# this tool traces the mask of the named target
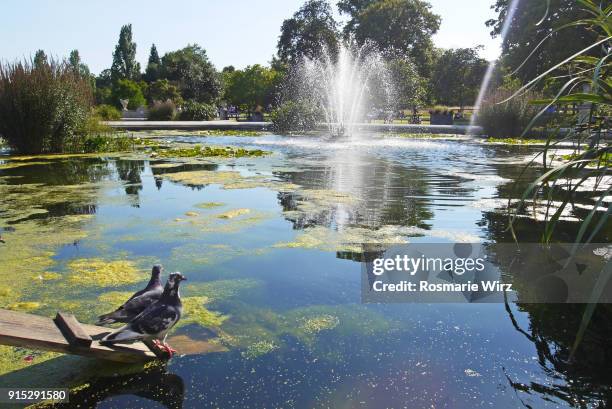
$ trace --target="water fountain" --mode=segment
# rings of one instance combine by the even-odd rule
[[[331,137],[356,137],[359,126],[374,109],[385,109],[390,105],[391,83],[386,64],[381,54],[373,45],[369,44],[358,46],[349,43],[339,44],[338,50],[330,50],[324,49],[319,58],[313,59],[306,59],[296,68],[292,90],[292,98],[297,98],[303,102],[319,108],[322,112]]]

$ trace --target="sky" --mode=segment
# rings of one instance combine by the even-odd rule
[[[253,64],[267,64],[275,52],[282,22],[300,8],[304,0],[186,0],[162,1],[158,0],[113,2],[94,0],[5,0],[2,5],[2,23],[0,27],[0,60],[11,61],[32,56],[38,48],[50,55],[61,58],[67,56],[72,49],[78,49],[82,59],[94,74],[110,67],[114,48],[122,25],[132,23],[133,38],[137,45],[137,58],[144,70],[152,43],[156,44],[160,56],[166,52],[182,48],[189,43],[197,43],[206,49],[210,59],[218,69],[231,64],[238,68]],[[484,45],[481,56],[491,61],[499,55],[499,39],[492,39],[484,22],[495,15],[490,8],[491,0],[472,0],[465,2],[454,0],[429,0],[435,13],[442,17],[441,28],[434,38],[435,45],[445,48]]]

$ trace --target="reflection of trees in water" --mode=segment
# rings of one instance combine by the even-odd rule
[[[357,200],[334,202],[333,196],[319,208],[290,214],[284,217],[292,222],[295,229],[317,226],[332,227],[346,225],[373,227],[384,225],[395,225],[427,227],[426,221],[432,218],[433,214],[428,208],[432,201],[428,176],[422,168],[402,166],[398,163],[370,156],[355,158],[351,161],[323,161],[320,167],[307,168],[298,172],[275,172],[276,176],[285,181],[299,185],[304,189],[315,189],[334,190],[346,194]],[[300,201],[308,202],[310,200],[298,192],[280,192],[277,197],[284,211],[299,210]]]
[[[506,370],[504,371],[509,383],[525,407],[529,407],[529,395],[537,395],[544,400],[561,401],[573,407],[594,407],[603,408],[612,406],[612,374],[609,369],[612,365],[612,325],[609,318],[612,308],[606,304],[599,305],[579,347],[570,361],[570,354],[585,308],[585,304],[531,304],[518,302],[517,306],[519,311],[525,313],[529,322],[528,327],[523,328],[515,317],[510,305],[506,302],[506,311],[515,329],[533,343],[537,352],[538,362],[551,382],[535,382],[523,383],[519,377]],[[508,215],[506,211],[483,211],[481,224],[487,231],[487,239],[493,242],[514,242],[508,227]],[[539,243],[545,227],[545,222],[535,220],[525,213],[527,217],[516,219],[515,230],[520,241],[524,243]],[[523,183],[508,182],[497,187],[497,196],[503,199],[519,199],[528,182],[537,178],[536,171],[532,168],[522,177]],[[553,241],[572,243],[580,227],[578,222],[561,220],[557,224]],[[519,176],[522,169],[521,165],[494,165],[500,177],[515,181]],[[593,242],[609,242],[611,237],[611,228],[601,230]],[[590,192],[584,192],[576,196],[577,202],[589,203]],[[584,216],[589,211],[576,208],[573,213],[578,216]],[[552,192],[553,201],[559,196],[559,191],[545,192],[545,196]],[[516,287],[520,301],[520,286]]]
[[[140,399],[134,398],[134,396],[157,402],[169,409],[181,409],[183,404],[185,389],[183,379],[177,375],[168,373],[165,367],[160,365],[154,365],[142,372],[137,374],[108,378],[103,378],[91,381],[83,388],[70,393],[70,403],[55,404],[52,408],[70,408],[77,407],[86,409],[98,407],[100,403],[112,397],[117,396],[114,400],[118,407],[144,407],[148,405]]]
[[[530,322],[527,330],[520,327],[508,303],[506,303],[506,310],[515,328],[534,344],[537,352],[538,362],[553,382],[546,384],[534,382],[527,384],[512,379],[511,374],[506,373],[509,383],[518,392],[542,395],[545,399],[556,398],[576,407],[610,407],[612,403],[612,341],[612,325],[609,319],[612,308],[606,304],[600,304],[597,308],[589,327],[574,357],[570,361],[570,353],[581,321],[585,306],[581,304],[517,304],[520,311],[527,313]]]
[[[131,206],[139,207],[139,193],[142,189],[142,182],[141,175],[144,171],[145,164],[144,161],[128,160],[116,160],[115,165],[118,177],[121,181],[126,182],[125,189],[126,194],[133,197],[134,202]]]
[[[159,191],[163,185],[163,174],[169,174],[190,171],[206,170],[207,171],[214,171],[218,169],[218,164],[184,164],[182,165],[164,168],[151,168],[154,178],[156,187]],[[200,185],[184,184],[187,186],[193,188],[191,189],[199,190],[203,189],[206,185]],[[163,162],[157,162],[160,163],[165,163]]]
[[[54,159],[49,164],[26,166],[3,170],[3,175],[11,175],[20,176],[20,178],[15,179],[14,184],[31,183],[33,184],[38,183],[50,185],[74,185],[88,183],[95,183],[100,181],[107,177],[110,173],[107,160],[100,158],[75,158]]]

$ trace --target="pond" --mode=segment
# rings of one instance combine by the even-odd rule
[[[91,322],[117,305],[146,282],[151,265],[162,262],[167,272],[180,271],[189,278],[182,290],[186,314],[168,341],[181,353],[166,365],[124,366],[75,357],[0,346],[0,387],[75,385],[71,406],[108,408],[149,407],[356,408],[593,407],[612,398],[610,367],[610,325],[603,321],[586,334],[584,351],[575,362],[567,359],[583,310],[580,305],[493,304],[361,304],[361,267],[355,242],[510,242],[504,208],[508,199],[521,197],[514,179],[533,180],[536,170],[520,173],[535,147],[486,144],[466,137],[430,138],[371,138],[358,141],[328,141],[312,137],[207,137],[172,135],[160,138],[166,141],[264,149],[272,154],[253,158],[155,158],[143,153],[12,158],[0,159],[0,233],[6,242],[0,246],[0,302],[4,307],[49,316],[59,310],[73,312],[81,322]],[[521,218],[516,228],[524,241],[537,241],[542,230],[541,212]],[[575,217],[586,210],[578,206],[564,214],[555,238],[569,242],[579,227]],[[609,243],[608,231],[599,240]]]

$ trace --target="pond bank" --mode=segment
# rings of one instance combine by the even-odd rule
[[[225,121],[157,121],[135,120],[130,120],[126,121],[108,121],[104,124],[116,129],[122,129],[131,131],[146,130],[237,130],[268,131],[272,129],[272,122],[247,122]],[[364,123],[359,125],[364,131],[371,132],[399,132],[422,133],[447,134],[478,134],[482,133],[481,127],[476,126],[472,127],[465,125],[431,125],[409,124],[390,124]],[[320,124],[319,126],[322,130],[327,128],[327,124]]]

